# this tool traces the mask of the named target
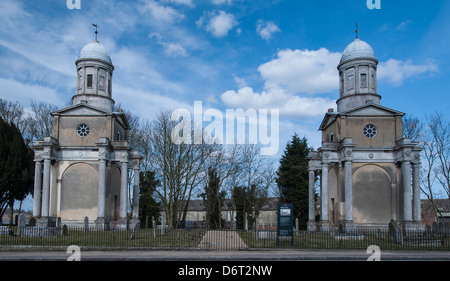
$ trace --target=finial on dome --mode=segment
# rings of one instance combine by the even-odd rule
[[[356,39],[358,39],[358,26],[357,22],[355,22],[356,30],[355,31],[356,35]]]
[[[92,24],[95,28],[95,41],[98,42],[98,39],[97,41],[98,37],[98,28],[97,24]]]

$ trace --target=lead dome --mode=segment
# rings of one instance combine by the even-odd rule
[[[374,52],[371,46],[367,43],[366,42],[359,39],[356,39],[346,47],[342,55],[340,62],[341,63],[357,58],[369,58],[376,59]]]
[[[105,47],[100,43],[96,40],[92,41],[94,42],[89,43],[83,47],[80,53],[79,57],[77,61],[87,59],[94,59],[102,61],[108,63],[112,65],[112,62],[109,53]]]

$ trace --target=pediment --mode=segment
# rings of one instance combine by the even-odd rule
[[[405,113],[395,110],[376,104],[371,103],[373,104],[368,104],[358,107],[349,110],[344,112],[341,112],[340,115],[355,116],[403,116],[404,114]]]
[[[98,108],[85,104],[78,104],[76,105],[70,106],[66,108],[52,112],[52,115],[78,115],[83,116],[102,115],[112,115],[112,112],[108,112]]]
[[[402,112],[385,107],[378,104],[370,103],[371,104],[366,104],[362,106],[356,107],[349,110],[343,112],[333,113],[327,113],[322,121],[321,126],[320,124],[319,130],[323,130],[327,128],[331,124],[340,116],[369,116],[373,117],[380,116],[402,116],[405,114]]]

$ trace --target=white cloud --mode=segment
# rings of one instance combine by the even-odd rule
[[[189,7],[194,7],[194,3],[193,5],[192,0],[164,0],[164,2],[167,2],[176,4],[185,5]]]
[[[287,49],[279,51],[276,58],[260,66],[258,69],[262,76],[266,81],[266,87],[282,87],[293,93],[305,93],[309,94],[322,93],[326,93],[335,90],[338,86],[338,73],[336,67],[338,65],[341,55],[340,53],[334,53],[324,48],[317,50],[293,50]]]
[[[280,115],[300,117],[312,117],[322,115],[326,112],[328,108],[335,108],[335,103],[333,100],[319,97],[315,98],[292,95],[281,89],[271,89],[257,94],[251,87],[243,87],[237,91],[231,90],[224,92],[221,96],[221,100],[228,106],[235,108],[249,108],[280,109]]]
[[[164,47],[164,53],[169,57],[177,57],[181,56],[183,57],[188,56],[187,52],[184,48],[180,43],[167,42],[163,40],[161,35],[158,33],[154,33],[149,36],[156,38],[156,43]]]
[[[25,83],[12,79],[8,79],[0,77],[0,83],[2,86],[0,89],[0,98],[12,101],[18,101],[23,105],[29,105],[30,101],[42,101],[49,102],[56,105],[61,106],[65,105],[66,100],[62,96],[57,93],[56,89],[38,85]]]
[[[219,11],[219,13],[209,13],[205,14],[196,22],[198,27],[204,27],[205,21],[209,21],[208,22],[205,27],[205,29],[216,37],[223,37],[227,35],[229,31],[237,25],[237,22],[235,18],[232,14],[227,13],[223,11]]]
[[[187,56],[187,53],[185,49],[178,43],[164,43],[165,50],[165,54],[170,57],[185,56]]]
[[[409,25],[413,22],[409,20],[404,20],[406,21],[401,22],[396,28],[397,31],[401,31],[406,29],[408,25]]]
[[[438,65],[433,61],[428,61],[424,64],[420,65],[413,64],[412,60],[401,61],[392,58],[385,62],[380,62],[378,66],[377,76],[379,81],[383,81],[384,80],[391,84],[395,86],[399,86],[403,83],[404,79],[426,73],[432,73],[438,71]]]
[[[317,97],[312,97],[307,94],[327,93],[337,89],[338,85],[338,74],[336,68],[341,56],[341,53],[333,53],[323,48],[316,51],[302,50],[292,50],[288,49],[279,51],[276,58],[259,66],[258,70],[265,82],[264,89],[261,93],[257,93],[250,87],[244,85],[243,81],[235,78],[240,88],[236,91],[232,90],[224,92],[221,96],[222,101],[228,106],[240,108],[279,108],[281,115],[308,118],[322,115],[329,108],[335,108],[335,101],[329,98]]]
[[[233,0],[211,0],[212,3],[216,5],[228,4],[232,4]]]
[[[262,39],[269,40],[273,33],[281,31],[279,27],[273,22],[271,21],[265,22],[259,19],[257,27],[257,32],[260,36]]]
[[[156,21],[166,23],[174,23],[184,19],[185,16],[181,13],[175,9],[169,6],[165,6],[160,4],[160,3],[153,0],[149,0],[144,3],[142,10],[144,13],[148,12]]]

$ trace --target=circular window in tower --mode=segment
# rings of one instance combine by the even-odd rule
[[[373,138],[377,134],[377,130],[376,126],[372,124],[369,124],[364,127],[364,135],[369,138]]]
[[[84,124],[81,124],[77,126],[77,134],[81,137],[86,137],[89,133],[90,129],[88,125]]]

